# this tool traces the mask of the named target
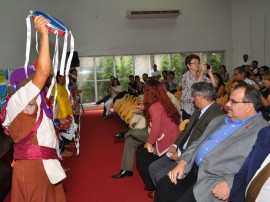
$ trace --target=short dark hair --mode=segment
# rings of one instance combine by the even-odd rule
[[[147,73],[143,73],[142,77],[143,75],[144,77],[144,75],[148,77],[148,74]]]
[[[223,63],[222,65],[221,63],[220,68],[223,67],[226,73],[227,71],[226,67]]]
[[[243,66],[239,66],[234,69],[235,70],[239,72],[240,74],[244,74],[246,78],[247,74],[247,73],[245,65],[241,65]]]
[[[169,72],[167,70],[163,70],[162,72],[163,74],[163,72],[167,74]]]
[[[64,75],[60,75],[60,71],[57,71],[56,80],[58,83],[59,81],[59,77],[61,76],[66,77]],[[65,74],[65,73],[64,72],[64,74]]]
[[[169,71],[168,75],[169,74],[173,74],[171,75],[175,76],[175,73],[173,71]]]
[[[77,73],[77,69],[75,68],[71,68],[69,72],[69,73],[73,74],[72,73],[76,71]]]
[[[200,62],[200,57],[198,55],[194,54],[192,54],[188,55],[185,59],[185,63],[187,70],[188,68],[188,66],[186,65],[190,64],[191,60],[194,59],[198,59]]]
[[[129,75],[129,78],[134,78],[134,76],[133,75]]]
[[[253,60],[252,63],[256,63],[254,64],[258,65],[258,61],[257,60]]]
[[[216,92],[214,87],[212,83],[208,82],[198,82],[194,83],[191,87],[192,95],[194,96],[198,95],[202,95],[206,100],[215,101],[216,99]]]
[[[259,90],[258,90],[254,87],[250,85],[246,84],[239,84],[234,87],[234,90],[238,89],[243,88],[245,89],[244,96],[243,100],[249,102],[253,104],[254,108],[257,112],[261,109],[263,105],[261,97]]]
[[[267,66],[261,66],[260,69],[263,68],[265,72],[269,71],[269,67]]]

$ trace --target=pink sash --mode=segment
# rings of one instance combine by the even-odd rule
[[[38,120],[33,128],[29,134],[24,138],[17,143],[14,144],[14,160],[30,160],[55,159],[59,159],[57,154],[56,149],[44,146],[42,146],[31,144],[26,144],[31,138],[35,136],[38,128],[39,127],[43,117],[43,110],[44,109],[40,108],[40,114]]]

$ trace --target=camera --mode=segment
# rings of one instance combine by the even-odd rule
[[[209,64],[205,64],[208,70],[209,69],[211,68]]]

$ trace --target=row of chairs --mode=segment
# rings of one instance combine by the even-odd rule
[[[142,98],[140,97],[136,97],[132,95],[128,94],[125,94],[122,98],[118,99],[117,98],[113,104],[113,106],[114,112],[118,114],[121,119],[127,124],[129,124],[134,114],[139,112],[141,111],[137,109],[136,106],[138,106],[141,101],[142,103]]]

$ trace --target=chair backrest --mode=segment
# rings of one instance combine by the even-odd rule
[[[185,130],[188,124],[189,120],[190,119],[186,119],[182,121],[179,125],[179,130],[181,131]]]

